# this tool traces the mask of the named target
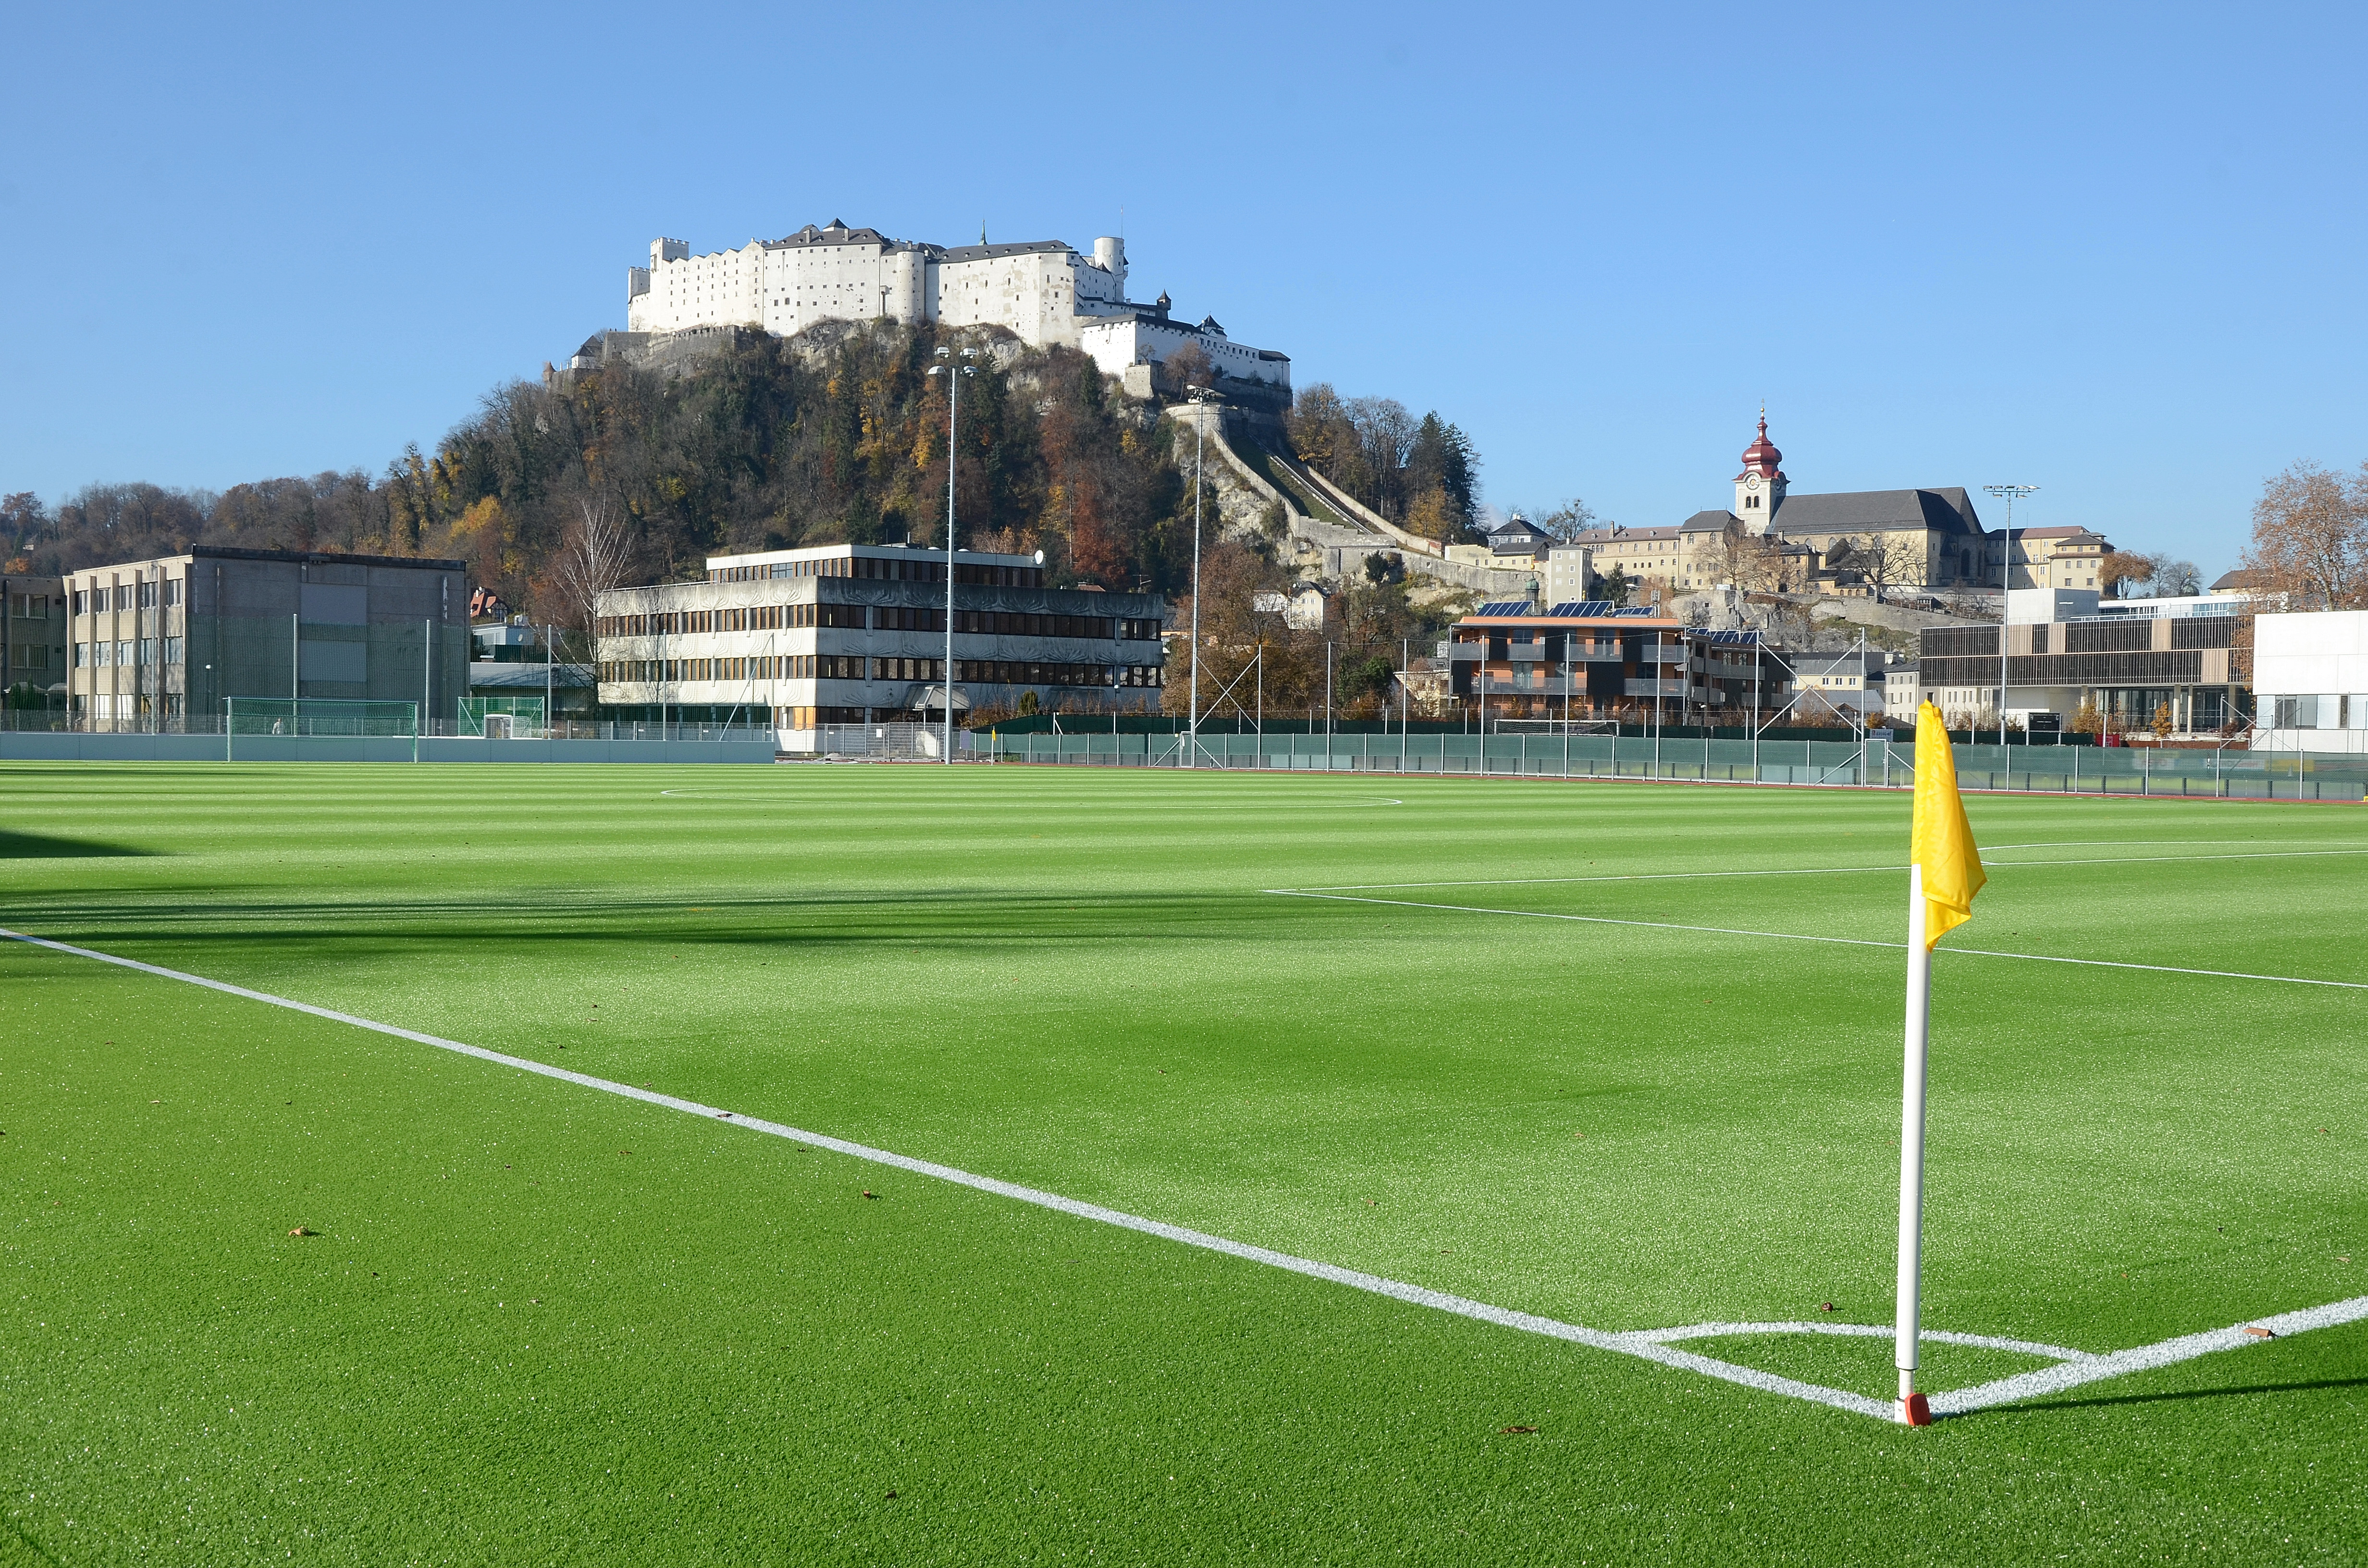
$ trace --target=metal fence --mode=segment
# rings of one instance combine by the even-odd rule
[[[1575,778],[1631,778],[1907,790],[1914,780],[1914,745],[1874,739],[1839,742],[1515,734],[1223,734],[1181,735],[1088,733],[973,736],[979,756],[998,762],[1099,766]],[[2112,795],[2343,801],[2360,801],[2368,791],[2368,758],[2226,750],[1959,745],[1953,749],[1961,785],[1966,789]]]
[[[570,740],[754,743],[770,738],[776,733],[767,724],[569,720],[558,719],[546,725],[522,721],[514,722],[509,738]],[[104,720],[30,710],[0,710],[0,733],[31,733],[143,735],[223,735],[226,722],[222,715]],[[419,727],[423,738],[484,736],[484,714],[448,721],[432,721]],[[242,737],[256,733],[244,715],[236,733]]]

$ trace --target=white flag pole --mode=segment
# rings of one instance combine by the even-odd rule
[[[1900,1417],[1907,1425],[1929,1425],[1931,1418],[1924,1397],[1915,1390],[1918,1354],[1920,1307],[1920,1249],[1930,954],[1926,942],[1927,913],[1921,866],[1910,867],[1910,906],[1905,1031],[1905,1058],[1895,1363],[1899,1371]]]

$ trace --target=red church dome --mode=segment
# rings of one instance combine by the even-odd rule
[[[1757,439],[1741,454],[1746,472],[1755,472],[1766,478],[1773,478],[1783,456],[1767,436],[1767,423],[1763,413],[1759,421]]]

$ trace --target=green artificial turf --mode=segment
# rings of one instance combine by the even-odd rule
[[[1454,1317],[111,965],[0,944],[0,1561],[403,1562],[2351,1562],[2368,1551],[2368,1324],[2326,1330],[1916,1430]],[[13,766],[0,771],[0,924],[1378,1274],[1605,1329],[1889,1315],[1896,1196],[1901,951],[1766,935],[1900,939],[1907,797],[1838,791],[1049,769]],[[2351,807],[1996,797],[1969,803],[1993,881],[1935,963],[1926,1323],[2100,1352],[2367,1292],[2368,992],[1977,956],[1963,949],[2368,982],[2368,814]],[[1799,1337],[1692,1343],[1734,1361],[1881,1396],[1887,1341]],[[1932,1346],[1934,1388],[2023,1370],[2019,1356]],[[1351,903],[1266,891],[1391,882]]]

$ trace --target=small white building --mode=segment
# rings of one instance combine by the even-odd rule
[[[2250,744],[2257,750],[2368,754],[2368,610],[2261,615],[2255,621],[2254,691],[2256,725]]]

